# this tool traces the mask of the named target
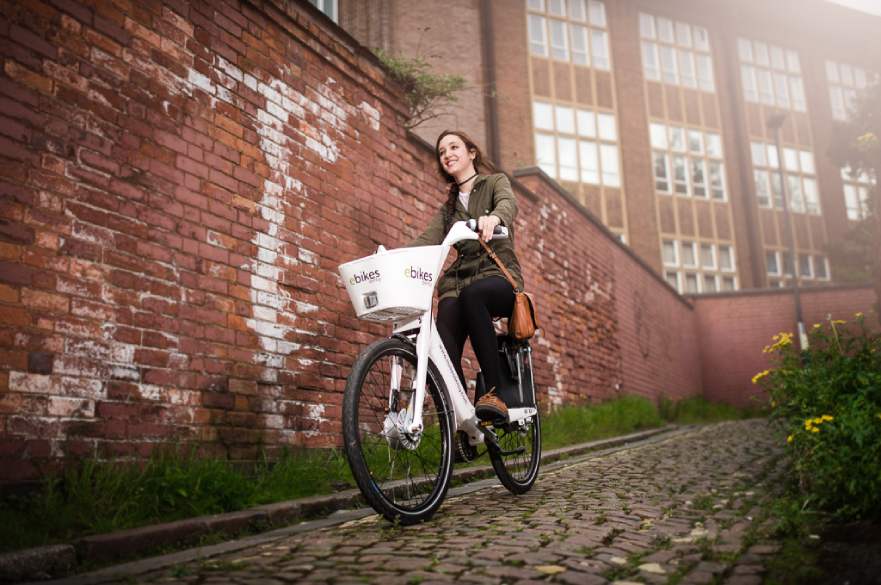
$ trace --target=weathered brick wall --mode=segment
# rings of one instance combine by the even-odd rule
[[[773,343],[772,336],[780,332],[795,332],[795,311],[794,298],[790,290],[763,290],[693,298],[695,314],[700,332],[701,364],[704,396],[709,400],[725,402],[740,406],[746,406],[764,398],[764,392],[751,383],[751,378],[757,373],[773,366],[768,355],[761,352],[764,347]],[[871,287],[834,287],[801,289],[802,314],[808,330],[815,323],[825,322],[828,318],[852,321],[857,311],[864,312],[868,327],[878,329],[878,320],[872,309],[876,297]]]
[[[280,0],[271,2],[113,3],[3,3],[0,150],[2,174],[2,227],[0,238],[0,478],[32,477],[45,462],[87,456],[142,456],[162,441],[194,442],[208,452],[236,458],[253,456],[259,446],[336,444],[339,440],[341,390],[358,349],[386,331],[355,320],[335,271],[338,264],[369,252],[379,243],[394,247],[413,237],[442,198],[431,152],[401,126],[402,103],[369,53],[309,7]],[[522,189],[521,248],[540,303],[547,334],[535,344],[540,390],[553,403],[606,397],[625,379],[615,316],[614,244],[542,180],[538,197]]]

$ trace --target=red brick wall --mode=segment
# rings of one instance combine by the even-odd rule
[[[750,379],[757,373],[773,366],[767,354],[762,353],[763,347],[772,344],[772,336],[780,332],[796,332],[794,298],[790,290],[771,291],[765,290],[693,298],[695,313],[701,336],[701,365],[704,395],[708,400],[725,402],[740,406],[746,406],[765,399],[765,394]],[[871,308],[876,299],[873,289],[868,287],[834,287],[823,289],[803,289],[800,294],[804,322],[809,330],[814,323],[825,322],[829,315],[834,319],[852,321],[856,311],[865,313],[868,326],[877,328],[878,321]]]

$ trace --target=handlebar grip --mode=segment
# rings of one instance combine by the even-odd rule
[[[466,223],[467,227],[473,231],[478,231],[478,223],[476,219],[469,219]],[[505,228],[501,225],[494,226],[493,234],[501,234],[506,233]]]

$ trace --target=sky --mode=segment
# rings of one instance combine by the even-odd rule
[[[881,0],[829,0],[829,1],[872,14],[881,16]]]

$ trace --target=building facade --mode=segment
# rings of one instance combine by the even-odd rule
[[[392,0],[369,2],[339,0],[339,24],[363,44],[430,61],[438,72],[462,74],[470,85],[450,111],[416,129],[429,143],[446,126],[467,129],[503,169],[538,165],[683,294],[782,286],[797,272],[803,285],[834,281],[836,273],[827,256],[827,245],[864,217],[876,179],[837,167],[828,155],[837,121],[846,119],[858,92],[873,82],[881,68],[881,19],[820,0],[786,0],[778,2],[711,0],[697,3],[679,0],[460,0],[444,3]],[[786,191],[797,257],[790,257],[782,193]],[[768,119],[783,113],[779,157]]]

